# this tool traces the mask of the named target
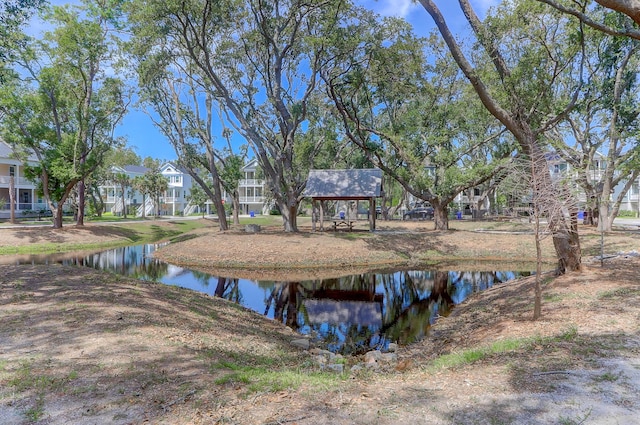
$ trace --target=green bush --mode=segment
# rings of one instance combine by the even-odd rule
[[[618,214],[618,217],[624,218],[625,217],[630,218],[634,218],[637,216],[636,212],[627,210],[620,210]]]

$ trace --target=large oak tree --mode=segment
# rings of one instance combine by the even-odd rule
[[[32,152],[38,157],[38,164],[25,170],[39,180],[40,189],[53,213],[53,227],[62,227],[63,206],[76,188],[79,194],[79,206],[84,207],[84,186],[80,183],[98,167],[106,152],[118,142],[112,133],[124,114],[127,104],[124,86],[121,80],[105,75],[104,68],[111,63],[111,47],[108,36],[108,8],[100,10],[93,9],[75,10],[68,7],[53,7],[49,20],[56,26],[41,40],[33,40],[23,49],[15,53],[13,65],[16,72],[10,82],[4,85],[0,94],[0,108],[3,114],[3,134],[6,140],[16,146],[18,151]],[[82,224],[83,211],[81,207],[78,224]]]
[[[223,106],[237,132],[250,143],[259,162],[275,204],[282,214],[285,231],[297,231],[297,210],[306,181],[307,171],[296,159],[296,142],[305,132],[310,99],[318,85],[318,74],[326,59],[326,41],[336,30],[339,17],[349,10],[350,3],[338,0],[277,0],[273,1],[257,0],[236,1],[186,0],[171,2],[154,0],[149,1],[133,1],[129,17],[136,43],[146,43],[150,56],[168,45],[176,63],[181,61],[209,94],[211,100]]]
[[[468,58],[435,2],[431,0],[419,0],[431,16],[458,65],[470,82],[483,104],[514,136],[522,152],[531,160],[533,176],[540,183],[532,186],[533,198],[542,203],[545,198],[551,206],[559,193],[550,193],[550,175],[544,159],[544,135],[575,106],[575,95],[580,86],[581,64],[581,35],[579,27],[572,29],[560,18],[528,2],[518,1],[506,5],[483,23],[473,10],[468,0],[459,0],[461,11],[475,34],[477,45],[487,60],[474,62]],[[558,262],[558,272],[581,270],[581,252],[574,211],[553,210],[543,211],[548,215]],[[558,86],[568,72],[575,72],[578,77],[576,87],[563,87],[558,91]]]
[[[362,150],[372,163],[394,179],[417,200],[430,202],[434,209],[435,228],[442,230],[448,229],[449,207],[461,192],[488,182],[508,159],[514,150],[500,123],[488,113],[471,93],[469,85],[443,43],[433,35],[428,40],[416,37],[408,23],[398,19],[388,19],[380,23],[374,15],[360,17],[344,29],[350,35],[337,42],[351,46],[335,53],[331,66],[325,67],[322,74],[328,88],[328,92],[343,122],[346,138]]]

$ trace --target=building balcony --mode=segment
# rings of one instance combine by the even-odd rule
[[[17,188],[35,188],[35,184],[31,181],[23,177],[14,177],[14,186]],[[4,176],[0,176],[0,186],[5,187],[10,187],[10,176]]]
[[[460,196],[456,198],[456,202],[469,203],[477,203],[481,198],[480,196],[476,195],[471,198],[471,199],[466,195],[460,195]]]
[[[264,203],[266,197],[262,196],[240,196],[238,201],[242,204],[260,204]]]
[[[239,180],[239,187],[263,187],[264,185],[264,180],[256,179],[241,179],[243,180]]]

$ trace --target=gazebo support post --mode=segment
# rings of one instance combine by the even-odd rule
[[[375,197],[371,197],[369,200],[369,221],[370,231],[374,231],[375,230],[376,218],[377,213],[376,212],[376,204]]]

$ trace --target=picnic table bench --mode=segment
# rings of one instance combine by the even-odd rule
[[[333,230],[337,230],[337,229],[342,227],[346,228],[350,231],[352,230],[354,223],[353,221],[349,220],[340,219],[336,219],[334,220],[333,221],[333,227],[332,225]]]

